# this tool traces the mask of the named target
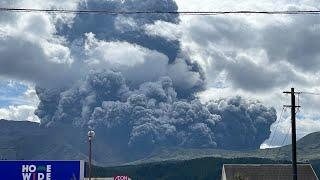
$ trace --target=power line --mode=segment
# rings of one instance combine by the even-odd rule
[[[287,139],[288,135],[289,135],[291,130],[291,125],[287,130],[286,134],[279,148],[276,156],[275,156],[277,159],[280,153],[282,147],[283,148],[284,145]]]
[[[290,125],[286,133],[285,138],[284,138],[282,143],[280,147],[279,146],[278,151],[275,157],[275,159],[279,159],[278,158],[280,154],[281,148],[283,148],[283,146],[287,138],[290,133],[291,129],[291,127]],[[280,172],[279,170],[279,174],[280,176]]]
[[[279,15],[309,15],[316,14],[316,15],[320,14],[320,10],[311,10],[289,11],[251,11],[247,10],[237,11],[119,11],[103,9],[85,9],[81,10],[61,9],[46,9],[24,8],[10,8],[0,7],[0,12],[42,12],[49,13],[70,14],[100,14],[119,15],[119,14],[123,15],[144,14],[169,14],[190,15],[216,15],[237,14],[265,14],[274,15],[272,14]]]
[[[301,94],[313,95],[320,96],[320,93],[312,92],[301,92]]]
[[[279,118],[276,120],[277,123],[275,128],[274,131],[273,135],[270,142],[270,145],[272,145],[274,138],[280,123],[281,122],[283,113],[285,109],[285,107],[282,108]],[[269,149],[271,148],[267,148],[266,151],[265,155],[263,156],[266,157],[267,157],[267,156],[269,152]]]

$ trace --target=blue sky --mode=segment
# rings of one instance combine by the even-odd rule
[[[10,81],[0,81],[0,108],[9,107],[7,106],[14,105],[20,105],[29,103],[28,100],[23,99],[23,97],[22,97],[27,90],[28,89],[27,85],[18,82]]]

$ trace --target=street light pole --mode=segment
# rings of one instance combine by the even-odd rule
[[[91,180],[92,172],[92,141],[95,135],[95,132],[91,130],[88,132],[89,148],[89,180]]]

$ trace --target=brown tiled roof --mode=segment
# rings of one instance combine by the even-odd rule
[[[224,165],[223,168],[223,174],[225,171],[226,179],[227,180],[292,180],[292,166],[288,164],[271,164],[267,165],[241,164],[237,165],[235,164],[231,164],[229,165]],[[298,166],[298,180],[318,180],[310,164],[302,164]]]

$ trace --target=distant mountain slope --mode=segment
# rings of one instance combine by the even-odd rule
[[[0,120],[0,159],[49,159],[53,160],[60,159],[87,159],[87,151],[88,147],[87,140],[87,132],[86,130],[69,127],[42,128],[39,124],[30,122],[23,122]],[[105,166],[126,164],[140,164],[140,163],[177,160],[186,160],[207,157],[236,158],[244,157],[267,158],[277,160],[290,160],[291,156],[291,145],[279,148],[264,150],[259,150],[247,152],[232,151],[213,149],[172,149],[165,148],[155,151],[150,155],[142,157],[136,156],[131,152],[121,152],[117,147],[100,140],[97,137],[94,141],[94,153],[93,155],[97,165]],[[298,141],[298,160],[303,161],[315,159],[320,159],[320,132],[310,134]]]
[[[139,164],[143,163],[163,161],[178,160],[186,160],[198,158],[209,157],[235,158],[247,157],[260,158],[264,158],[276,160],[291,160],[291,145],[287,145],[282,147],[243,152],[239,151],[233,151],[214,149],[163,149],[155,153],[149,157],[135,162],[129,163],[130,164]],[[308,135],[304,137],[297,142],[297,155],[298,161],[303,162],[316,159],[320,159],[320,132],[316,132]]]
[[[304,137],[297,142],[297,156],[299,161],[305,161],[313,159],[320,159],[320,132],[316,132],[308,135]],[[267,158],[268,157],[279,159],[291,159],[291,145],[287,145],[279,148],[277,148],[266,150],[261,150],[255,154],[260,155],[262,151],[263,152],[267,151],[269,152],[264,154],[268,154]],[[277,157],[274,155],[279,154]]]
[[[24,159],[35,160],[39,159],[44,160],[67,160],[82,159],[86,161],[88,152],[87,129],[76,128],[69,126],[46,128],[39,126],[39,124],[25,121],[14,121],[0,120],[0,159]],[[138,160],[141,156],[131,152],[121,152],[121,144],[116,144],[115,139],[110,139],[110,141],[106,141],[102,138],[105,134],[97,134],[97,136],[93,142],[93,158],[96,165],[118,165]]]
[[[32,159],[54,160],[65,159],[69,160],[78,159],[87,159],[88,146],[87,139],[87,131],[71,127],[57,128],[43,128],[36,123],[28,122],[0,120],[0,159]],[[113,164],[120,164],[128,161],[123,157],[116,151],[112,151],[112,149],[108,148],[108,144],[99,141],[99,139],[95,139],[94,146],[95,149],[94,154],[94,158],[99,160],[96,164],[104,165]]]
[[[80,151],[79,143],[81,134],[75,129],[68,128],[68,133],[64,133],[65,131],[64,129],[60,129],[44,128],[40,127],[38,123],[15,121],[10,121],[0,120],[0,152],[4,158],[11,159],[82,159],[86,157],[83,152]]]

